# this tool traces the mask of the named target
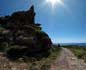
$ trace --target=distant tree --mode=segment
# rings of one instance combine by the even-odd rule
[[[58,46],[59,47],[61,47],[59,43]]]

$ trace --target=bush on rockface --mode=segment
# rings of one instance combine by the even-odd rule
[[[35,34],[35,38],[37,42],[37,44],[41,45],[42,50],[43,48],[46,49],[48,48],[49,50],[51,48],[52,44],[51,40],[47,34],[45,32],[41,31],[37,31]]]
[[[17,48],[10,48],[8,52],[7,50],[7,57],[13,60],[20,58],[22,56],[19,49]]]
[[[0,52],[5,52],[6,48],[6,44],[5,43],[1,43],[3,44],[0,44]]]

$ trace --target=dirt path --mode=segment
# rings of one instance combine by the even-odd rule
[[[77,59],[74,55],[70,50],[66,48],[62,48],[62,52],[61,52],[60,56],[55,63],[51,65],[51,70],[86,70],[86,65],[83,60]]]

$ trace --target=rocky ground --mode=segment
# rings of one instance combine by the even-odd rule
[[[0,70],[27,70],[28,68],[27,64],[23,62],[12,62],[7,59],[4,55],[5,54],[0,53]]]

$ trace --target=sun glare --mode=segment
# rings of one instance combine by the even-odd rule
[[[63,5],[63,1],[61,0],[46,0],[47,5],[48,4],[51,4],[52,8],[56,8],[54,7],[59,4]]]

